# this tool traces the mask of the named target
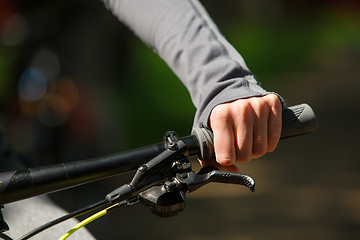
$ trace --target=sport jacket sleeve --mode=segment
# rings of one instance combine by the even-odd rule
[[[191,96],[193,103],[197,109],[194,121],[194,127],[208,127],[208,120],[212,109],[218,104],[242,98],[265,95],[270,93],[261,88],[247,67],[242,57],[222,35],[201,4],[196,0],[104,0],[107,8],[111,10],[115,16],[132,30],[135,34],[161,57],[186,86]]]

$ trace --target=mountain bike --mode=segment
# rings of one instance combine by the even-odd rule
[[[28,239],[43,231],[69,219],[93,212],[97,210],[98,212],[90,216],[65,233],[60,239],[65,239],[82,227],[116,209],[141,203],[150,208],[153,213],[161,217],[172,217],[184,210],[186,194],[190,193],[211,182],[243,185],[253,193],[255,189],[255,182],[253,178],[245,174],[222,171],[210,166],[205,166],[197,172],[193,170],[189,159],[195,157],[201,160],[208,160],[214,158],[213,137],[211,130],[204,128],[193,129],[191,135],[179,138],[174,131],[165,132],[163,142],[107,156],[96,158],[20,170],[0,173],[0,205],[36,196],[62,190],[79,185],[129,172],[136,171],[131,182],[123,185],[110,192],[100,201],[68,214],[47,223],[22,236],[20,240]],[[301,104],[282,110],[282,128],[281,139],[292,137],[313,132],[319,127],[315,114],[309,105]],[[13,239],[5,234],[9,228],[0,211],[0,239]]]

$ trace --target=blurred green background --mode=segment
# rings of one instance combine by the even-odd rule
[[[282,0],[224,1],[202,1],[224,35],[242,55],[251,70],[265,89],[277,92],[291,105],[305,102],[311,105],[318,116],[320,127],[316,133],[282,141],[275,152],[246,164],[239,164],[242,171],[254,177],[257,182],[256,194],[250,194],[240,187],[212,184],[188,196],[186,211],[171,219],[159,219],[142,206],[123,209],[88,226],[98,239],[134,238],[183,239],[358,239],[360,235],[360,155],[359,127],[360,87],[358,74],[360,59],[360,5],[358,1],[343,0],[291,1]],[[163,132],[174,129],[181,137],[190,134],[195,109],[185,88],[164,62],[129,31],[97,0],[34,1],[2,0],[0,6],[0,129],[7,134],[13,152],[23,157],[24,164],[31,166],[84,159],[121,151],[161,141]],[[71,211],[100,199],[113,189],[129,180],[130,174],[50,195],[54,200],[62,203],[63,207]],[[27,82],[28,78],[35,79],[35,86]]]

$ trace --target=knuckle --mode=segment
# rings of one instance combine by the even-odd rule
[[[232,156],[224,155],[216,155],[216,160],[220,165],[227,166],[232,165],[234,162],[233,158],[230,157]]]
[[[265,102],[263,98],[261,98],[255,97],[257,98],[253,98],[251,101],[251,106],[252,104],[253,108],[258,109],[260,109],[264,107],[266,100]]]
[[[267,152],[270,153],[274,151],[276,147],[276,144],[269,144],[268,149],[267,147]]]
[[[271,144],[275,143],[275,144],[279,141],[280,137],[281,132],[280,134],[280,132],[276,133],[273,133],[269,134],[268,138],[268,142]]]
[[[236,159],[237,162],[248,162],[252,159],[252,155],[251,151],[243,151],[245,150],[238,152]]]
[[[269,101],[274,102],[277,100],[278,100],[278,96],[274,94],[269,94],[267,95],[266,96],[266,97]]]
[[[267,149],[263,147],[259,148],[254,148],[253,151],[253,158],[258,158],[264,155],[267,151]]]
[[[229,118],[229,112],[227,108],[223,106],[219,105],[213,109],[211,115],[211,119],[214,120],[224,122],[222,121],[227,121]]]
[[[276,135],[277,136],[273,135],[271,136],[269,136],[268,143],[267,152],[273,152],[275,149],[278,143],[280,136]]]
[[[273,124],[271,127],[273,128],[271,129],[273,130],[269,131],[268,138],[268,150],[266,151],[270,152],[274,151],[280,139],[281,133],[281,125],[276,126],[276,125]]]
[[[260,142],[260,141],[256,143],[255,142],[252,150],[252,153],[255,159],[256,158],[263,156],[266,153],[268,149],[268,145],[264,142]]]
[[[278,96],[274,94],[269,94],[271,95],[266,95],[268,96],[268,100],[269,104],[270,105],[275,109],[281,109],[282,105],[281,107],[281,102]]]
[[[243,104],[243,105],[239,107],[237,111],[241,114],[238,115],[244,120],[242,121],[248,122],[252,120],[254,115],[254,112],[253,107],[249,104]]]

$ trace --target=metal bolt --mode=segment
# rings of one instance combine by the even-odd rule
[[[181,173],[181,178],[185,179],[189,176],[188,175],[187,173]]]
[[[144,164],[140,166],[139,165],[138,170],[142,172],[146,172],[148,168],[148,167]]]
[[[176,185],[174,182],[170,182],[168,181],[164,183],[164,186],[167,192],[168,191],[169,192],[175,189]]]

